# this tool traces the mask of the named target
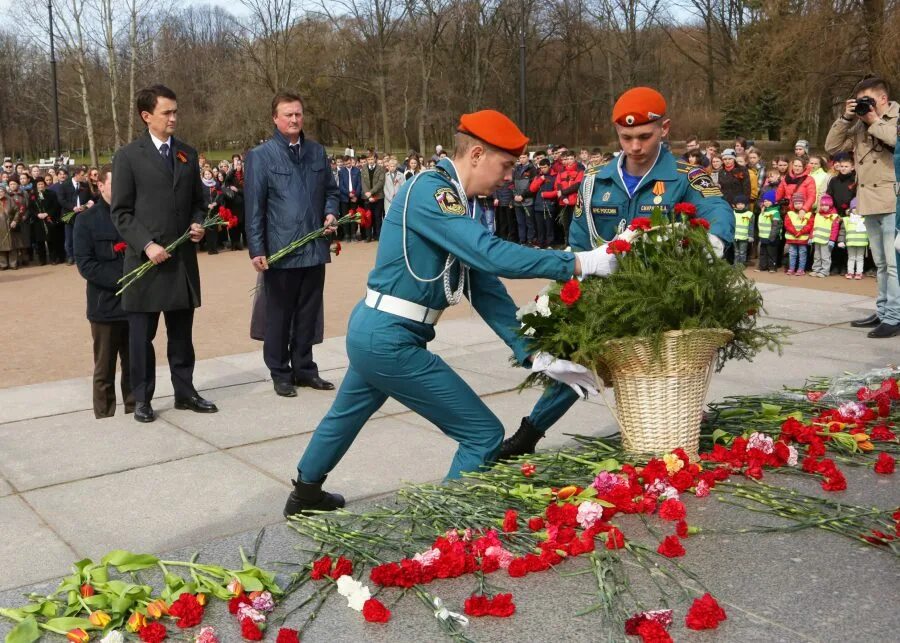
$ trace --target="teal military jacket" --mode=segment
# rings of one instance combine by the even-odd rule
[[[719,188],[703,170],[676,159],[668,150],[663,148],[650,172],[642,178],[633,196],[629,197],[620,173],[620,164],[624,162],[624,154],[605,165],[587,171],[579,191],[579,198],[570,227],[568,243],[574,250],[588,250],[602,242],[610,240],[618,233],[620,225],[625,226],[638,217],[649,217],[657,205],[666,213],[671,213],[675,204],[688,201],[696,206],[698,216],[709,221],[711,225],[710,232],[726,242],[732,242],[734,235],[734,216],[731,206],[725,201]],[[595,229],[601,240],[595,239],[593,245],[587,219],[592,216]]]
[[[445,309],[448,305],[444,279],[440,276],[447,264],[448,254],[456,258],[449,270],[450,290],[456,290],[459,283],[460,261],[471,269],[465,291],[476,311],[511,348],[519,362],[524,362],[529,353],[526,341],[517,335],[516,306],[498,277],[568,279],[574,274],[575,256],[570,252],[539,250],[504,241],[490,234],[486,227],[471,217],[473,206],[465,201],[466,196],[452,183],[459,180],[451,160],[443,160],[437,165],[442,171],[422,172],[415,181],[407,181],[396,194],[383,224],[374,268],[369,274],[367,286],[372,290],[436,309]],[[404,206],[408,199],[408,204],[404,222]]]

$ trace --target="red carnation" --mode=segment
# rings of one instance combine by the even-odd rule
[[[339,241],[335,241],[332,247],[332,252],[334,252],[335,256],[339,256],[340,252],[341,254],[342,248],[341,244]]]
[[[199,602],[195,595],[188,593],[183,593],[172,604],[169,608],[169,614],[178,619],[176,623],[177,627],[184,629],[194,627],[202,622],[204,612],[204,608]]]
[[[523,577],[529,572],[526,560],[523,558],[515,558],[510,563],[507,570],[510,577]]]
[[[535,474],[536,469],[536,465],[526,462],[521,465],[521,473],[526,477],[530,477]]]
[[[276,640],[276,643],[300,643],[299,631],[288,628],[281,628],[278,633]]]
[[[507,510],[503,521],[502,526],[503,531],[507,533],[514,532],[518,531],[517,518],[517,511],[510,509]]]
[[[167,638],[167,631],[164,625],[157,621],[152,622],[147,624],[139,630],[139,638],[145,643],[158,643]]]
[[[663,520],[672,521],[676,521],[683,520],[687,514],[683,503],[673,498],[669,498],[664,501],[660,507],[659,515]]]
[[[706,219],[698,218],[693,218],[689,221],[691,225],[697,227],[702,227],[709,231],[710,228],[710,223]]]
[[[331,578],[336,580],[344,575],[352,575],[353,571],[352,562],[341,555],[336,562],[334,569],[331,573]]]
[[[623,239],[614,239],[607,244],[607,253],[612,254],[623,254],[629,252],[631,248],[631,244],[627,241]]]
[[[877,473],[886,475],[893,474],[895,470],[895,459],[891,456],[884,452],[881,452],[874,468],[875,472]]]
[[[717,629],[719,622],[726,620],[726,615],[713,596],[707,592],[700,599],[695,599],[686,616],[685,623],[688,628],[696,630]]]
[[[374,598],[369,598],[364,604],[362,613],[366,621],[370,622],[385,623],[390,619],[391,613],[380,601]]]
[[[676,534],[681,538],[687,538],[690,534],[689,530],[689,526],[685,520],[679,520],[676,524]]]
[[[127,247],[127,243],[123,241],[124,242],[119,242],[115,244],[114,243],[113,249],[115,253],[120,253],[124,252]]]
[[[576,279],[571,279],[565,283],[560,293],[560,298],[565,305],[570,306],[577,302],[581,295],[582,294],[579,281]]]
[[[687,202],[682,202],[675,204],[673,210],[676,214],[680,214],[684,216],[691,217],[696,216],[697,212],[696,206],[694,204]]]
[[[657,549],[658,553],[669,558],[682,557],[686,552],[678,537],[674,535],[666,536]]]
[[[545,524],[543,519],[539,517],[533,517],[528,520],[528,526],[531,531],[539,531],[544,528]]]
[[[245,640],[256,641],[262,640],[263,636],[263,632],[252,619],[248,618],[241,619],[241,635]]]
[[[481,563],[481,571],[484,573],[492,573],[496,571],[500,568],[500,562],[498,557],[494,556],[487,556],[482,558]]]
[[[313,563],[312,571],[309,577],[313,580],[319,580],[330,575],[332,565],[332,561],[330,557],[326,555]]]
[[[512,593],[502,593],[494,596],[489,603],[488,613],[492,616],[504,618],[511,616],[515,612],[516,608],[515,604],[512,601]]]
[[[871,430],[870,434],[870,440],[875,441],[888,441],[896,439],[896,435],[885,425],[878,425]]]
[[[620,549],[624,547],[625,538],[623,533],[616,527],[612,527],[607,533],[606,545],[606,549],[611,550]]]
[[[637,633],[641,638],[643,643],[672,643],[673,640],[664,627],[658,622],[651,620],[643,620],[637,627]]]
[[[464,600],[464,613],[470,616],[477,617],[488,615],[489,601],[487,596],[474,594]]]
[[[250,600],[245,593],[241,593],[241,594],[230,599],[228,603],[228,609],[231,614],[236,614],[239,608],[243,604],[250,604]]]
[[[652,226],[650,218],[646,217],[638,217],[634,218],[629,226],[629,229],[634,230],[639,230],[647,231],[651,230]]]

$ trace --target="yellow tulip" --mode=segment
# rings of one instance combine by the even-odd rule
[[[66,635],[67,639],[73,643],[87,643],[90,639],[89,635],[85,630],[80,628],[69,630]]]
[[[227,590],[235,596],[238,596],[243,593],[243,588],[241,582],[235,578],[227,586]]]
[[[857,445],[860,450],[868,452],[872,451],[876,448],[873,443],[867,440],[858,443]]]
[[[89,621],[94,625],[103,630],[111,621],[111,616],[107,613],[103,611],[98,610],[93,612],[89,616]]]
[[[205,606],[207,604],[208,600],[207,595],[203,593],[197,593],[196,596],[197,601],[201,606]]]
[[[157,599],[147,604],[147,609],[148,615],[155,619],[159,619],[164,615],[168,614],[168,608],[165,602],[161,599]]]
[[[133,612],[129,618],[126,625],[126,629],[131,632],[137,632],[141,629],[146,626],[147,622],[145,615],[139,612]]]

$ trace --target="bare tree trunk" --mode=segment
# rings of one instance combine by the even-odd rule
[[[118,67],[115,48],[113,25],[113,7],[112,0],[100,0],[100,12],[103,25],[105,46],[110,78],[110,94],[111,116],[113,128],[113,149],[117,149],[121,144],[121,135],[117,110],[118,98]]]
[[[70,0],[72,13],[71,18],[74,24],[74,36],[72,44],[74,45],[76,58],[76,71],[79,81],[82,107],[85,125],[85,132],[88,139],[89,153],[92,166],[98,166],[98,158],[95,135],[90,105],[88,98],[87,69],[87,58],[84,39],[83,26],[84,0]]]
[[[136,63],[138,50],[137,31],[137,0],[130,0],[129,11],[130,11],[129,42],[130,55],[129,68],[129,99],[128,122],[128,135],[127,140],[130,141],[134,139],[134,115],[132,112],[133,103],[136,91],[135,85],[136,77]]]
[[[391,148],[389,126],[388,104],[386,92],[386,74],[384,56],[384,51],[380,50],[378,56],[378,92],[381,109],[383,141],[383,151],[388,154]]]

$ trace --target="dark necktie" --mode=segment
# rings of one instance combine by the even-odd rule
[[[169,145],[166,143],[162,143],[159,148],[159,152],[170,169],[174,169],[173,167],[172,158],[169,152]]]
[[[289,150],[291,154],[292,158],[295,162],[299,163],[299,143],[297,144],[293,144],[289,145]]]

